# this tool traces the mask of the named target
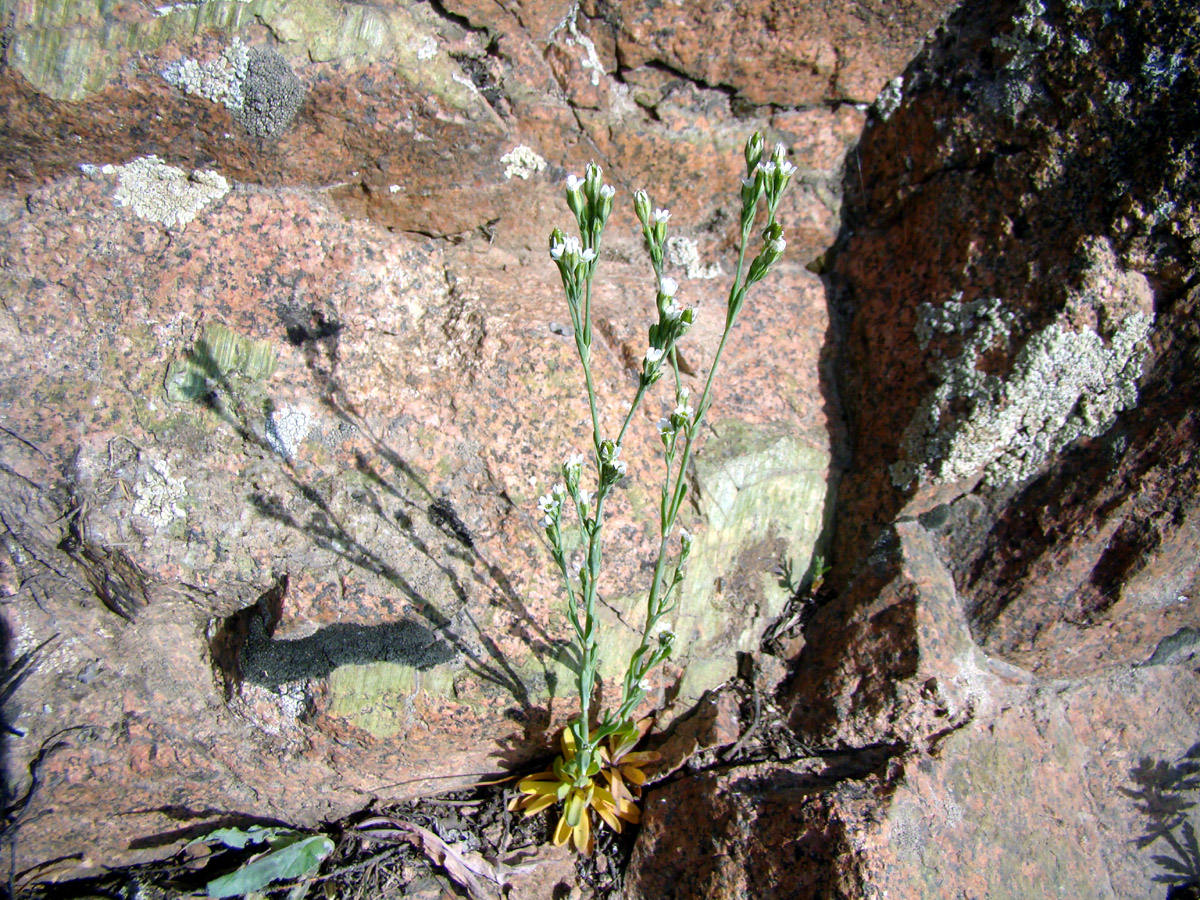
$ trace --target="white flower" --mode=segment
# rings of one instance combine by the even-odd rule
[[[546,515],[546,525],[551,524],[552,516],[559,510],[560,504],[559,500],[550,493],[539,498],[538,506],[540,512]]]
[[[594,258],[594,250],[583,251],[578,237],[568,236],[561,242],[553,244],[550,248],[550,256],[557,262],[565,256],[569,259],[573,257],[583,259],[587,261]]]
[[[646,349],[645,358],[645,363],[647,367],[658,362],[663,358],[664,352],[661,348],[650,347]]]
[[[680,403],[686,404],[690,397],[691,389],[685,385],[679,388],[677,396]]]
[[[689,554],[693,541],[693,537],[689,531],[681,528],[680,539],[682,553],[685,555]]]
[[[582,468],[584,461],[584,457],[582,453],[572,453],[565,462],[565,467],[569,469],[578,469]]]
[[[584,262],[590,262],[596,259],[596,251],[592,248],[587,248],[589,249],[583,250],[579,253],[580,259]]]
[[[770,242],[769,247],[772,252],[777,255],[781,255],[784,251],[786,247],[786,240],[781,237]]]
[[[653,219],[655,223],[666,223],[672,214],[666,209],[659,208],[654,210],[653,215]]]
[[[561,502],[562,498],[566,496],[566,487],[560,482],[555,484],[551,490],[552,495]]]
[[[667,437],[674,432],[674,427],[669,419],[665,418],[660,418],[657,424],[658,433],[663,437]]]
[[[786,161],[784,161],[779,164],[779,170],[786,179],[796,172],[796,166]]]
[[[641,691],[649,693],[653,688],[651,681],[648,677],[645,677],[639,681],[638,686]]]
[[[693,415],[693,408],[688,404],[681,404],[676,406],[674,412],[674,416],[686,421]]]
[[[672,297],[676,294],[678,286],[676,281],[672,278],[666,277],[661,280],[660,292],[663,296],[668,298]]]
[[[583,490],[579,492],[579,498],[580,506],[585,509],[590,506],[594,493],[590,491]]]
[[[682,309],[672,300],[663,310],[664,317],[669,321],[678,321],[682,314]]]
[[[616,460],[611,464],[612,467],[619,477],[624,477],[627,470],[627,464],[621,460]]]
[[[601,198],[610,199],[615,195],[615,188],[610,185],[603,185],[600,190]]]
[[[769,176],[773,174],[778,166],[773,162],[769,161],[764,163],[760,162],[757,167],[762,172],[764,176]]]
[[[573,192],[581,189],[583,185],[583,179],[574,175],[568,175],[566,182],[568,190]]]

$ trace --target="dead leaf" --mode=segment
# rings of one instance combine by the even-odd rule
[[[460,854],[434,833],[418,825],[389,817],[368,818],[358,827],[377,837],[407,839],[418,845],[429,859],[443,868],[452,879],[466,889],[472,900],[500,900],[499,888],[505,885],[506,881],[493,865],[477,853]]]

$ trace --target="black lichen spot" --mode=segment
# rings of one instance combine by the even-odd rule
[[[243,85],[243,105],[235,116],[248,133],[259,137],[277,137],[289,127],[303,102],[304,86],[281,54],[271,48],[255,48],[249,55],[247,72]]]

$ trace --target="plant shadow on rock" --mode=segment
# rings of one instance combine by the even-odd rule
[[[1130,779],[1137,787],[1121,789],[1123,793],[1135,801],[1139,812],[1146,818],[1146,831],[1134,841],[1139,849],[1159,848],[1151,858],[1163,871],[1153,878],[1156,883],[1167,885],[1166,900],[1200,900],[1200,850],[1192,813],[1200,796],[1200,743],[1196,743],[1175,763],[1143,757],[1130,772]]]
[[[226,619],[212,642],[213,659],[224,675],[227,696],[231,695],[243,680],[273,689],[299,681],[323,679],[339,666],[380,662],[400,663],[422,671],[453,660],[459,655],[454,645],[420,622],[405,620],[370,626],[336,622],[303,639],[274,639],[274,631],[281,617],[288,583],[288,576],[283,576],[256,603]]]
[[[400,476],[391,481],[361,452],[356,453],[356,469],[366,482],[351,495],[432,564],[453,593],[455,609],[439,610],[399,568],[353,535],[315,484],[302,482],[291,460],[284,458],[283,474],[312,510],[305,522],[288,510],[281,498],[258,491],[248,499],[259,514],[306,535],[317,546],[386,581],[411,603],[424,621],[409,619],[377,625],[332,624],[305,638],[289,640],[271,638],[282,614],[288,579],[283,575],[255,604],[227,618],[212,642],[213,660],[230,696],[242,679],[273,688],[290,681],[322,678],[341,665],[386,661],[402,663],[421,670],[459,660],[470,673],[511,696],[517,705],[505,713],[524,726],[527,738],[539,737],[549,721],[548,710],[533,706],[526,683],[493,639],[478,626],[468,608],[470,597],[447,557],[482,567],[503,598],[525,624],[533,621],[502,569],[483,557],[449,499],[437,497],[407,462],[372,433],[367,423],[340,399],[346,395],[333,374],[338,364],[337,342],[342,327],[334,320],[312,313],[312,326],[280,311],[289,342],[304,348],[306,363],[319,388],[323,405],[348,428],[366,437],[379,459]],[[208,389],[196,399],[233,427],[241,439],[279,457],[278,448],[255,427],[253,399],[244,397],[236,382],[198,341],[191,362],[203,372]],[[537,658],[552,658],[552,641],[539,627],[525,625],[518,636]],[[420,516],[449,542],[442,548],[433,548],[419,535],[414,514]],[[524,761],[526,754],[501,752],[504,760]],[[402,504],[392,515],[383,508],[388,499]],[[262,403],[268,417],[276,410],[268,399]],[[553,689],[553,676],[547,668],[546,679]]]

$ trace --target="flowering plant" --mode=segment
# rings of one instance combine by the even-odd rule
[[[687,490],[685,476],[699,429],[711,402],[710,395],[723,350],[751,287],[767,275],[787,246],[775,211],[794,171],[781,144],[765,162],[762,135],[756,132],[745,144],[746,177],[742,179],[740,237],[736,270],[726,305],[724,329],[702,392],[694,406],[689,388],[681,381],[676,346],[695,322],[696,308],[680,304],[677,282],[662,273],[669,211],[655,207],[644,190],[634,194],[634,208],[654,273],[657,320],[650,326],[636,391],[614,439],[604,434],[591,369],[591,293],[604,229],[612,210],[614,188],[604,183],[600,167],[589,165],[583,178],[568,177],[565,198],[578,226],[578,237],[553,229],[548,250],[560,273],[582,366],[591,416],[594,490],[583,488],[585,457],[580,452],[570,455],[561,468],[562,480],[539,500],[539,510],[553,560],[562,577],[579,666],[575,676],[581,709],[562,736],[562,752],[550,770],[521,780],[514,806],[532,814],[563,800],[566,806],[555,833],[555,844],[570,841],[580,852],[589,853],[593,843],[589,809],[617,832],[623,820],[637,822],[634,787],[645,779],[640,767],[653,758],[630,752],[647,730],[649,721],[635,722],[632,716],[647,694],[649,673],[671,655],[675,637],[664,620],[677,606],[677,592],[692,545],[692,535],[680,528],[678,554],[671,567],[671,536]],[[674,382],[674,410],[657,423],[666,472],[660,498],[658,554],[649,588],[641,641],[628,660],[619,705],[594,717],[591,707],[599,666],[595,605],[601,568],[605,501],[626,472],[626,462],[620,458],[624,435],[647,392],[669,370]],[[564,548],[562,526],[569,501],[582,527],[585,543],[582,563],[572,571]],[[759,209],[765,204],[767,220],[759,251],[745,267]]]

